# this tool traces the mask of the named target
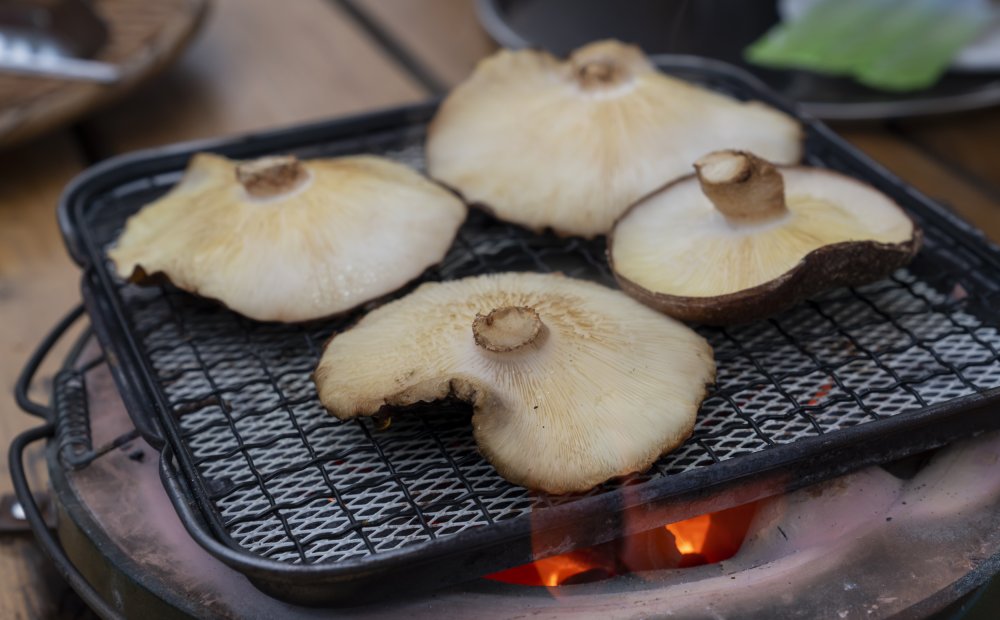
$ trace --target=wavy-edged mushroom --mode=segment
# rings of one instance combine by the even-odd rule
[[[709,343],[685,325],[648,308],[616,290],[589,282],[551,274],[505,273],[423,285],[405,297],[374,310],[352,328],[335,336],[328,344],[314,375],[321,403],[338,419],[371,416],[385,409],[453,397],[473,404],[473,434],[482,453],[503,477],[517,485],[556,494],[585,491],[610,478],[645,470],[662,454],[680,445],[690,434],[707,385],[714,380],[714,358]]]
[[[465,205],[450,192],[402,164],[369,155],[301,161],[291,156],[274,156],[241,163],[204,153],[195,155],[182,179],[170,192],[128,219],[123,233],[109,253],[119,275],[139,282],[160,274],[182,289],[218,301],[251,319],[296,323],[337,314],[398,289],[443,258],[466,214]]]
[[[645,194],[687,173],[690,162],[712,150],[724,148],[750,149],[780,163],[796,163],[802,155],[802,129],[792,117],[759,102],[742,102],[659,72],[637,47],[609,40],[580,47],[564,62],[541,50],[501,51],[479,63],[474,73],[447,96],[430,126],[426,148],[429,175],[459,191],[469,203],[482,205],[500,218],[539,231],[549,227],[559,234],[589,237],[605,234],[625,209]]]
[[[827,169],[800,167],[777,167],[751,153],[731,150],[710,153],[695,163],[696,174],[677,181],[633,206],[617,223],[609,239],[608,258],[623,290],[646,304],[680,319],[711,324],[746,323],[772,315],[811,295],[840,286],[858,285],[884,278],[913,259],[922,241],[921,231],[895,202],[869,185]]]

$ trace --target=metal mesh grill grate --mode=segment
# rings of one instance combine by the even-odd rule
[[[368,419],[341,423],[324,412],[309,380],[325,339],[357,319],[363,310],[338,320],[300,326],[254,323],[208,302],[167,287],[147,288],[118,284],[122,303],[180,429],[187,457],[195,463],[220,522],[235,544],[261,556],[293,563],[331,562],[367,556],[525,515],[533,508],[575,500],[534,495],[501,479],[476,451],[469,422],[470,411],[462,404],[434,404],[397,417],[389,430],[377,431]],[[769,321],[739,327],[700,329],[715,348],[719,381],[702,406],[693,438],[646,473],[592,490],[590,495],[663,476],[680,474],[726,460],[1000,386],[1000,335],[990,309],[1000,307],[1000,291],[977,256],[932,230],[915,265],[889,279],[858,289],[841,289],[808,302]],[[615,286],[603,257],[603,243],[535,235],[473,211],[444,263],[425,274],[424,281],[511,270],[557,271]],[[99,199],[89,223],[103,245],[114,240],[126,215],[165,191],[180,175],[176,172],[120,186]],[[301,157],[375,151],[422,168],[422,126],[299,149]],[[844,162],[810,147],[810,163],[852,172]]]

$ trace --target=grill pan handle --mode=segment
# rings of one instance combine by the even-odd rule
[[[55,434],[55,426],[51,421],[41,426],[31,429],[17,436],[12,443],[9,450],[9,469],[16,495],[23,509],[27,520],[44,554],[52,561],[59,573],[80,596],[88,606],[102,618],[125,618],[122,614],[108,603],[93,587],[72,563],[54,534],[49,530],[28,484],[23,463],[23,455],[28,445],[41,439],[52,438]]]
[[[50,422],[54,421],[54,413],[51,407],[33,401],[28,394],[38,369],[55,345],[72,325],[82,316],[84,309],[81,303],[68,312],[42,341],[30,357],[18,378],[15,387],[15,396],[18,406],[26,412]]]
[[[86,391],[82,375],[68,368],[78,356],[82,346],[89,339],[85,336],[77,344],[74,351],[70,353],[64,366],[54,377],[51,404],[47,406],[30,399],[29,391],[38,369],[56,344],[83,314],[85,308],[80,304],[73,308],[47,335],[32,354],[18,378],[15,387],[15,396],[17,403],[25,412],[42,418],[54,426],[58,447],[58,456],[62,465],[74,471],[88,465],[93,456]]]
[[[80,446],[89,447],[89,417],[86,411],[86,393],[73,386],[64,391],[68,398],[54,398],[52,404],[44,405],[31,399],[28,394],[38,369],[55,346],[68,330],[85,312],[85,304],[79,304],[57,323],[30,356],[15,384],[15,396],[18,406],[27,413],[54,423],[60,433],[71,426],[70,433],[73,440],[61,456],[64,465],[72,469],[77,469],[89,462],[87,449],[80,450]],[[116,366],[108,360],[130,418],[140,436],[155,449],[159,450],[164,442],[160,433],[148,418],[134,413],[134,399],[127,390],[128,383],[123,384],[116,375]],[[60,373],[55,376],[56,397],[61,396],[59,388],[72,381]],[[104,342],[98,323],[93,326],[99,342]],[[87,291],[84,285],[84,299],[87,300]]]

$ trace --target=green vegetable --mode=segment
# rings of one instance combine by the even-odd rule
[[[977,0],[821,0],[798,20],[778,25],[744,51],[748,60],[759,65],[777,68],[805,69],[824,74],[850,76],[873,88],[896,91],[919,90],[933,85],[950,64],[955,55],[976,38],[989,23],[992,13],[988,3]]]

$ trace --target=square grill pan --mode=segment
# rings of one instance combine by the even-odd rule
[[[691,440],[643,473],[601,486],[582,496],[556,497],[535,494],[505,482],[478,454],[471,434],[469,407],[455,403],[426,404],[396,418],[388,430],[377,430],[369,419],[341,422],[323,412],[310,379],[324,341],[375,305],[338,319],[302,325],[259,324],[168,286],[140,288],[115,277],[105,254],[129,215],[168,190],[179,178],[192,152],[208,149],[237,159],[290,151],[304,158],[375,152],[422,169],[424,132],[435,103],[210,143],[189,144],[128,155],[98,165],[74,181],[63,197],[59,215],[68,250],[83,269],[84,300],[131,416],[145,439],[160,450],[163,481],[187,529],[204,547],[274,596],[305,604],[355,602],[444,586],[532,560],[792,489],[1000,425],[987,406],[1000,400],[1000,252],[967,224],[912,189],[737,70],[713,61],[665,56],[657,61],[665,71],[742,99],[759,99],[799,117],[806,129],[807,164],[832,168],[870,183],[902,204],[925,231],[925,245],[914,263],[886,280],[817,297],[768,321],[728,328],[698,328],[715,349],[719,377],[700,410]],[[511,270],[554,271],[615,286],[604,259],[604,242],[532,234],[473,210],[444,262],[423,274],[422,282]]]

